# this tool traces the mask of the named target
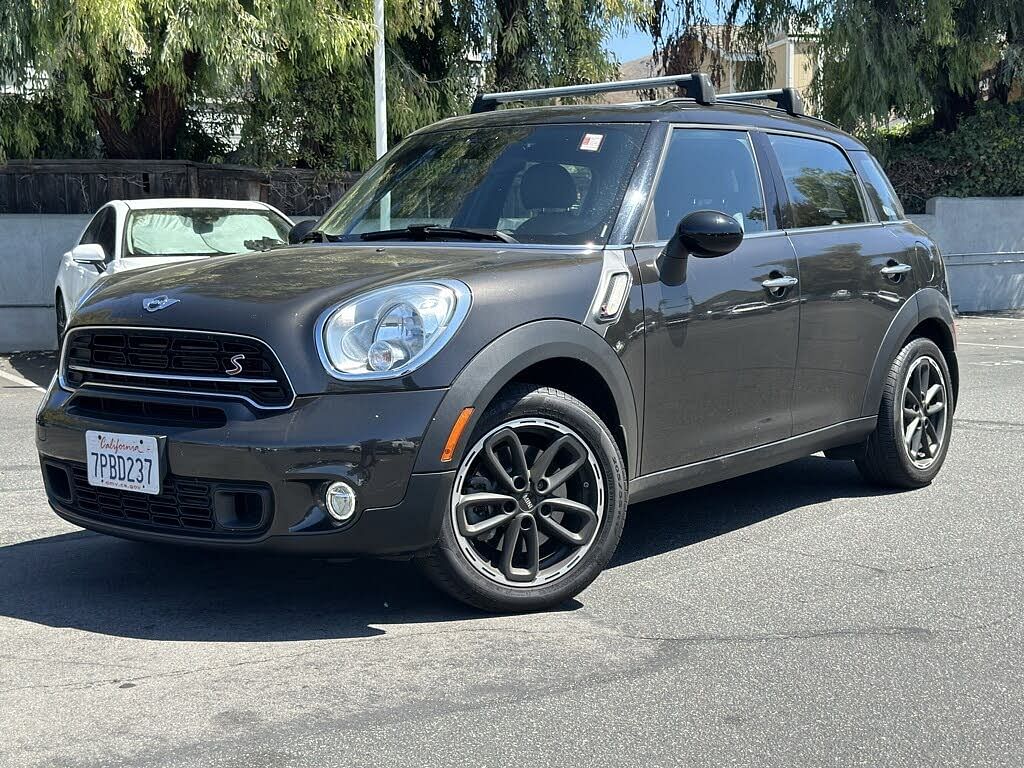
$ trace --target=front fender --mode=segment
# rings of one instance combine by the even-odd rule
[[[622,363],[605,340],[589,328],[570,321],[548,319],[521,325],[499,337],[482,350],[465,366],[453,383],[434,416],[418,455],[414,472],[438,472],[458,467],[469,438],[487,406],[499,391],[519,374],[534,364],[553,359],[567,358],[587,364],[601,376],[612,394],[621,424],[609,426],[614,431],[619,426],[625,439],[627,467],[637,467],[638,421],[635,400],[630,382]],[[475,407],[474,412],[450,462],[440,462],[441,454],[457,417],[465,407]]]

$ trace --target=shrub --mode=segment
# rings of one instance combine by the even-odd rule
[[[862,137],[882,163],[907,211],[911,213],[923,213],[927,199],[937,196],[966,197],[1024,196],[1024,101],[1006,106],[998,103],[980,104],[976,114],[962,118],[956,131],[950,133],[933,130],[930,125],[896,131],[874,133]]]

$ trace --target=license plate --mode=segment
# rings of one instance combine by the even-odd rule
[[[94,431],[86,431],[86,440],[88,483],[91,485],[156,495],[160,493],[159,451],[157,437]]]

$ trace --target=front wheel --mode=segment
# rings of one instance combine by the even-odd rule
[[[615,551],[625,521],[627,498],[625,469],[616,442],[601,419],[582,402],[561,391],[545,387],[521,386],[509,388],[486,412],[474,432],[457,473],[438,543],[419,563],[432,583],[462,601],[488,611],[533,611],[555,606],[578,594],[595,579]]]
[[[903,488],[918,488],[929,484],[938,473],[946,457],[951,436],[953,403],[950,374],[944,355],[935,343],[925,338],[915,338],[908,342],[894,360],[885,383],[876,429],[868,439],[865,452],[857,459],[858,469],[867,480],[880,485]]]

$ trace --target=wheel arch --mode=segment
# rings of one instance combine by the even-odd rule
[[[628,376],[621,362],[604,339],[592,330],[574,322],[562,320],[542,320],[517,327],[492,342],[475,356],[458,375],[436,412],[420,449],[415,468],[415,472],[431,472],[453,469],[459,465],[470,435],[486,409],[509,384],[532,383],[561,389],[585,403],[603,419],[619,445],[630,477],[639,465],[639,440],[635,399]],[[440,456],[457,417],[467,406],[475,409],[449,462],[441,462]]]
[[[954,410],[958,397],[959,371],[956,353],[952,311],[948,298],[935,288],[926,288],[919,291],[906,301],[893,319],[881,343],[870,373],[862,409],[862,416],[877,415],[880,406],[885,378],[893,361],[907,341],[915,337],[930,338],[940,348],[950,371]]]

